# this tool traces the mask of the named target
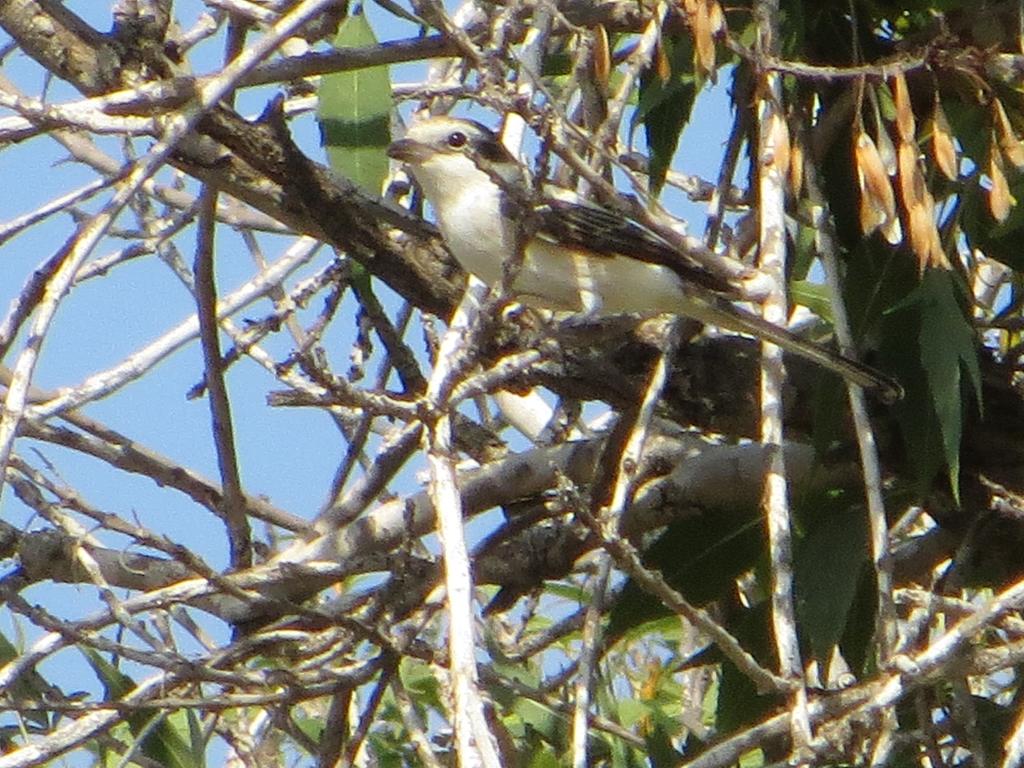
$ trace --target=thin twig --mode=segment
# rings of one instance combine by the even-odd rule
[[[337,762],[338,768],[349,768],[357,764],[367,738],[378,714],[384,695],[396,671],[395,664],[388,664],[381,669],[379,678],[371,691],[369,698],[364,708],[356,728],[347,744],[341,760]],[[317,764],[321,768],[333,768],[334,763],[321,762]]]
[[[761,409],[760,440],[770,451],[764,475],[763,506],[765,510],[771,564],[771,616],[780,674],[792,684],[792,735],[795,755],[803,755],[812,739],[796,622],[794,596],[792,527],[783,446],[783,415],[782,392],[785,374],[781,347],[763,343],[761,363],[760,404]],[[788,168],[783,166],[790,149],[782,108],[782,83],[779,74],[768,72],[759,85],[757,168],[759,212],[759,261],[762,271],[773,278],[773,289],[762,305],[763,318],[778,325],[784,325],[787,317],[786,282],[785,182]],[[758,52],[770,54],[777,46],[779,6],[777,0],[758,0],[754,7],[758,36]]]
[[[847,390],[862,469],[870,532],[870,547],[875,573],[877,609],[876,623],[879,665],[884,669],[890,662],[898,643],[897,625],[898,619],[893,597],[894,589],[893,565],[890,553],[888,525],[882,486],[882,477],[877,445],[868,412],[863,390],[848,381]],[[805,166],[805,181],[808,194],[813,204],[812,213],[817,249],[822,261],[829,291],[836,335],[842,352],[849,357],[855,354],[853,335],[842,292],[837,242],[832,219],[818,179],[816,165],[812,162]]]
[[[465,766],[481,764],[487,768],[501,768],[496,743],[484,716],[484,705],[478,682],[471,571],[463,527],[463,512],[454,463],[455,457],[451,437],[449,394],[459,371],[467,360],[467,348],[473,325],[477,322],[479,302],[472,283],[443,340],[424,400],[428,409],[427,434],[427,459],[430,476],[429,491],[437,519],[437,530],[443,551],[448,613],[448,637],[450,682],[459,763]],[[484,293],[484,287],[480,284],[477,292]]]
[[[226,525],[228,536],[230,561],[234,569],[247,567],[252,563],[251,532],[244,511],[242,486],[235,443],[230,401],[225,379],[216,312],[214,237],[217,191],[207,185],[201,194],[201,205],[197,230],[196,254],[194,268],[198,326],[205,365],[204,369],[211,414],[211,425],[223,490],[221,513]]]

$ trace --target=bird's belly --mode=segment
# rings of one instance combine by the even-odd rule
[[[524,302],[548,308],[595,314],[638,313],[651,315],[666,312],[679,312],[686,300],[677,275],[666,267],[623,256],[584,254],[576,250],[536,240],[529,248],[515,283],[515,292]]]

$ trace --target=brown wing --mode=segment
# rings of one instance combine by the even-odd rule
[[[598,255],[626,256],[670,268],[684,283],[699,285],[709,290],[726,295],[735,295],[736,291],[723,279],[709,272],[680,252],[659,235],[635,221],[612,210],[593,205],[581,204],[560,200],[549,200],[535,210],[537,235],[565,245],[582,247]]]

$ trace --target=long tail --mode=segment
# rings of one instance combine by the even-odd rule
[[[901,400],[905,392],[898,381],[870,366],[852,359],[807,340],[750,312],[739,308],[724,300],[707,301],[689,297],[681,314],[725,329],[748,334],[776,345],[786,351],[804,358],[876,394],[883,402],[890,403]]]

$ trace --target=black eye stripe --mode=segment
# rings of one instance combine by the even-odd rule
[[[493,163],[514,162],[504,145],[497,141],[488,139],[481,142],[477,148],[480,157]]]

